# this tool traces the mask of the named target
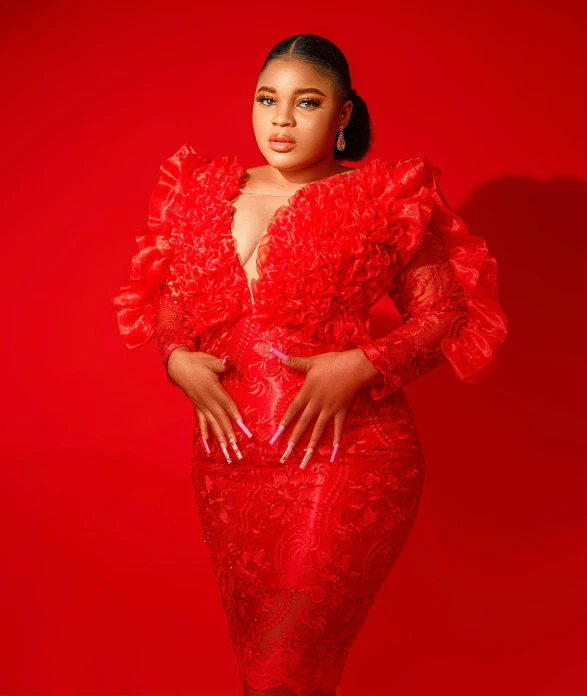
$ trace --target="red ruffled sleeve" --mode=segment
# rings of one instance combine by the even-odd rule
[[[395,277],[393,288],[389,293],[405,323],[381,338],[359,346],[383,376],[382,382],[370,387],[371,396],[377,401],[447,360],[451,363],[455,373],[460,380],[472,383],[481,379],[495,366],[497,358],[497,342],[504,342],[507,331],[506,317],[498,301],[497,265],[494,257],[489,254],[484,238],[470,234],[467,224],[450,208],[438,184],[442,172],[425,157],[410,161],[408,171],[398,166],[397,177],[406,176],[398,182],[398,194],[409,199],[415,195],[421,204],[420,210],[430,211],[422,241],[414,254]]]
[[[146,228],[136,235],[138,250],[132,258],[130,279],[110,299],[111,306],[116,309],[120,334],[126,346],[131,350],[144,346],[154,337],[165,366],[172,351],[179,346],[185,346],[192,350],[197,350],[199,340],[186,325],[189,315],[174,288],[174,278],[170,270],[173,260],[172,230],[179,221],[179,209],[178,200],[190,184],[193,171],[211,161],[212,157],[199,155],[188,145],[183,145],[176,153],[161,164],[159,179],[151,196]]]

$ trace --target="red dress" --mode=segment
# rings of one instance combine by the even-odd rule
[[[192,474],[200,521],[228,620],[229,637],[237,655],[241,680],[258,690],[285,685],[301,696],[321,688],[330,693],[340,682],[346,658],[382,583],[402,550],[418,509],[424,478],[424,459],[414,417],[401,387],[448,359],[459,379],[475,383],[496,364],[496,344],[506,338],[506,318],[499,303],[495,261],[482,237],[470,235],[467,224],[451,210],[438,185],[441,172],[424,155],[396,163],[376,158],[352,173],[330,176],[302,187],[275,213],[258,247],[258,280],[252,282],[254,304],[232,237],[233,203],[244,184],[245,171],[234,156],[204,157],[185,144],[161,166],[161,176],[153,193],[147,229],[137,237],[138,251],[132,259],[132,276],[113,298],[124,343],[132,350],[155,338],[164,364],[172,350],[181,345],[220,357],[228,353],[233,367],[222,375],[223,385],[235,400],[253,437],[234,427],[244,459],[228,464],[214,436],[210,434],[211,455],[205,452],[196,418],[193,439]],[[360,347],[384,377],[382,383],[362,388],[348,414],[337,459],[330,464],[334,424],[327,427],[305,470],[298,467],[313,428],[309,427],[284,465],[278,462],[287,442],[285,433],[274,446],[268,443],[304,377],[269,352],[270,345],[297,357]],[[406,323],[376,341],[369,336],[369,309],[387,292]]]

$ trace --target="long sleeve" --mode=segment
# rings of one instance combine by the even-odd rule
[[[466,321],[466,299],[460,287],[456,282],[441,239],[437,233],[427,233],[418,251],[400,274],[396,275],[394,288],[388,292],[405,324],[386,335],[370,343],[360,346],[367,356],[384,377],[382,383],[371,386],[371,394],[374,399],[382,398],[393,391],[400,388],[443,362],[447,359],[441,348],[441,341],[448,336],[456,336]]]
[[[424,158],[426,185],[422,189],[431,213],[421,243],[414,254],[395,277],[389,294],[405,323],[383,337],[359,346],[382,375],[381,382],[370,387],[371,398],[379,400],[446,361],[450,361],[458,378],[465,382],[476,382],[488,373],[496,363],[496,343],[504,341],[506,334],[506,317],[498,302],[496,259],[488,253],[485,240],[478,236],[471,236],[467,225],[449,206],[438,185],[440,171]]]
[[[160,292],[158,301],[154,309],[154,339],[171,384],[177,386],[167,371],[167,363],[171,353],[177,348],[183,346],[194,352],[199,350],[199,337],[193,336],[191,332],[185,325],[190,315],[182,302],[174,298],[175,294],[173,288],[174,280],[171,274]]]
[[[159,180],[151,196],[147,226],[136,235],[137,250],[132,258],[130,279],[110,298],[110,305],[117,310],[119,330],[125,344],[131,351],[145,345],[154,339],[165,367],[171,352],[180,346],[185,346],[194,351],[199,350],[199,338],[190,327],[190,314],[178,289],[181,283],[174,272],[174,229],[180,225],[176,202],[181,197],[183,184],[189,172],[210,161],[209,157],[197,154],[192,148],[184,144],[172,157],[161,163]]]
[[[172,352],[179,347],[187,347],[193,351],[197,350],[199,339],[193,339],[188,331],[184,327],[184,322],[187,315],[180,307],[161,304],[156,308],[154,316],[154,337],[163,363],[165,367]]]

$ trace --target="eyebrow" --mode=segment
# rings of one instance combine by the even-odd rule
[[[301,88],[293,91],[293,95],[297,95],[310,92],[319,94],[326,97],[327,95],[318,88],[307,87],[309,88]],[[269,86],[260,86],[257,91],[257,92],[261,91],[265,91],[276,94],[277,92],[275,89]]]

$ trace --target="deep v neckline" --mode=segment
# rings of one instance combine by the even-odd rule
[[[233,263],[246,287],[248,295],[248,303],[252,313],[256,311],[257,305],[255,298],[257,288],[263,281],[264,277],[263,266],[267,266],[270,259],[271,243],[273,236],[274,229],[283,217],[294,208],[299,199],[314,187],[327,186],[335,180],[342,179],[354,179],[359,177],[374,160],[360,168],[355,168],[351,173],[341,172],[327,176],[304,185],[290,196],[285,203],[279,206],[269,220],[253,253],[257,253],[256,262],[257,278],[251,278],[250,282],[244,268],[241,264],[237,251],[237,241],[232,232],[234,225],[234,215],[236,211],[234,204],[243,193],[246,170],[235,155],[234,160],[237,166],[237,190],[234,196],[230,199],[229,215],[226,227],[233,259]],[[259,248],[267,246],[266,262],[262,265],[259,261]]]

